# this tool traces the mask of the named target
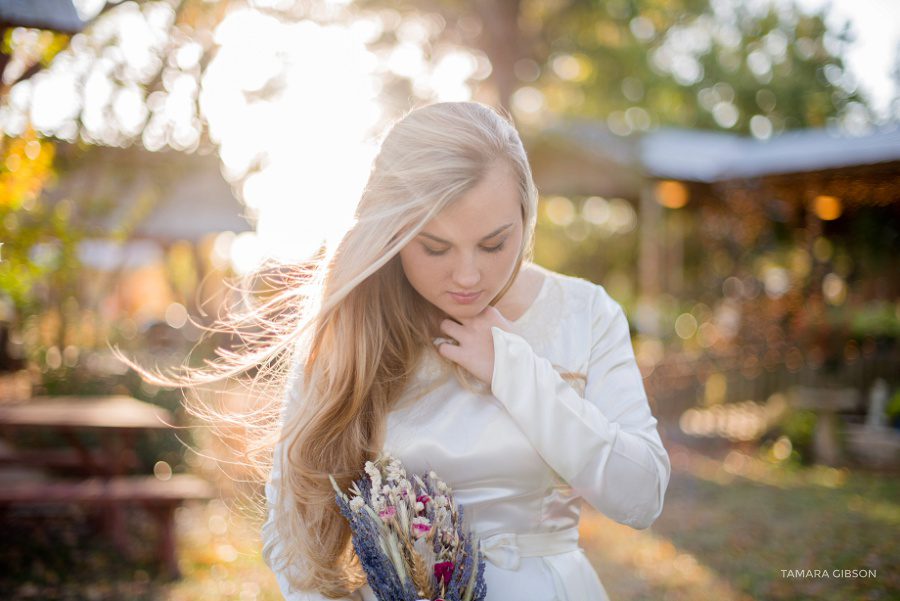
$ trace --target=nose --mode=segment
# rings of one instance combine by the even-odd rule
[[[480,270],[475,257],[471,255],[468,256],[460,256],[454,267],[452,276],[455,285],[459,287],[461,291],[471,291],[481,280]]]

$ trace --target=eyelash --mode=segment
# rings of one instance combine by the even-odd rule
[[[491,253],[495,253],[499,252],[503,249],[505,244],[505,239],[504,241],[492,247],[481,247],[484,252]],[[425,253],[432,256],[440,256],[445,254],[448,250],[443,250],[437,251],[430,248],[426,246],[423,246]]]

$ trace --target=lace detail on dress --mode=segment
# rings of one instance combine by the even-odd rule
[[[562,280],[566,278],[573,279],[544,269],[545,280],[537,297],[531,306],[516,323],[522,331],[522,337],[526,339],[539,355],[552,344],[561,326],[564,316],[589,311],[588,299],[584,295],[572,294],[572,290],[566,291]]]
[[[415,373],[414,379],[421,381],[423,380],[428,381],[446,376],[450,370],[447,366],[445,361],[439,356],[437,352],[425,352],[420,359],[419,364]]]

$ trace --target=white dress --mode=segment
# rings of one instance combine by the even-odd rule
[[[490,396],[468,392],[453,376],[428,395],[389,414],[384,449],[401,460],[409,475],[433,470],[449,485],[486,552],[487,601],[526,599],[530,601],[605,601],[609,599],[596,573],[577,544],[577,526],[583,500],[614,521],[640,529],[648,528],[660,514],[670,474],[670,463],[649,408],[640,373],[635,362],[627,321],[620,306],[599,285],[544,270],[545,278],[534,304],[515,322],[522,336],[492,328],[495,356]],[[321,594],[290,590],[284,573],[275,572],[286,601],[325,601]],[[276,557],[283,542],[270,521],[263,526],[263,542]],[[560,371],[587,375],[583,395],[560,376]],[[376,600],[367,584],[348,598],[357,601]],[[437,373],[437,365],[423,365],[419,378]],[[266,487],[271,502],[273,487]],[[278,478],[277,465],[271,477]]]

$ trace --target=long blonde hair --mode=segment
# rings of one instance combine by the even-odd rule
[[[384,440],[387,415],[411,383],[412,376],[426,352],[438,356],[431,341],[436,335],[437,309],[419,296],[406,279],[397,254],[431,219],[478,184],[497,161],[503,161],[519,185],[524,234],[514,272],[495,301],[507,291],[531,249],[536,214],[537,192],[523,145],[510,117],[476,101],[429,104],[410,111],[386,131],[357,208],[355,221],[334,250],[317,261],[312,270],[297,269],[287,274],[280,291],[245,315],[232,315],[222,322],[234,329],[252,324],[254,333],[244,337],[240,351],[222,353],[205,373],[191,373],[179,383],[185,386],[224,377],[239,377],[254,367],[253,386],[264,380],[264,389],[280,389],[288,401],[279,420],[277,403],[255,421],[263,434],[251,458],[266,469],[278,460],[281,476],[272,482],[278,497],[271,516],[282,545],[278,556],[266,559],[281,562],[295,590],[317,590],[329,598],[345,596],[365,582],[350,542],[349,526],[337,510],[329,474],[345,489],[366,462],[378,456]]]

